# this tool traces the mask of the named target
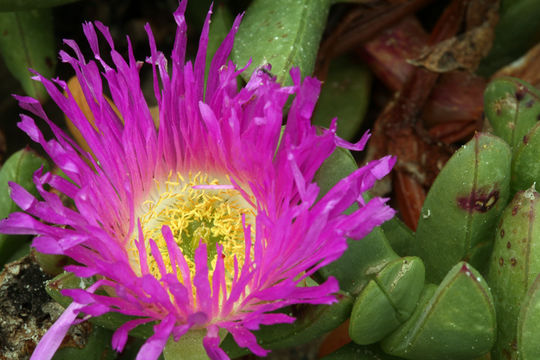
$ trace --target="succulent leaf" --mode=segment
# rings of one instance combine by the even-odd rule
[[[352,340],[358,344],[365,345],[379,341],[395,329],[412,315],[424,286],[425,274],[424,266],[421,260],[415,257],[407,257],[398,259],[390,263],[373,278],[356,298],[351,315],[349,334]]]
[[[359,360],[399,360],[400,358],[385,354],[379,349],[375,346],[361,346],[351,342],[332,353],[322,358],[322,360],[352,360],[350,359]]]
[[[522,303],[530,286],[540,272],[540,224],[537,218],[540,207],[540,195],[532,189],[518,192],[504,211],[498,226],[494,247],[490,263],[488,278],[496,305],[498,324],[498,331],[497,342],[491,356],[495,359],[518,358],[517,347],[517,335],[518,317]],[[530,346],[529,343],[523,346]]]
[[[426,285],[418,303],[415,313],[393,333],[382,341],[382,347],[384,351],[392,355],[412,360],[424,360],[433,359],[448,360],[471,359],[486,353],[491,349],[495,340],[496,332],[495,310],[493,300],[487,284],[478,271],[465,262],[460,262],[451,269],[438,287],[434,285]]]
[[[537,160],[540,159],[540,123],[536,123],[532,128],[523,138],[522,142],[515,148],[512,162],[511,177],[511,189],[513,193],[520,190],[525,190],[529,188],[535,183],[540,183],[540,162]]]
[[[338,126],[337,131],[337,135],[349,141],[353,141],[362,125],[368,106],[370,97],[371,75],[368,68],[364,65],[346,57],[342,57],[334,60],[331,65],[326,79],[323,84],[317,105],[312,120],[313,124],[328,128],[333,118],[337,117],[337,122]]]
[[[273,1],[255,0],[247,10],[236,37],[232,55],[234,62],[240,66],[244,66],[251,58],[252,62],[247,72],[243,72],[242,76],[247,80],[255,69],[266,64],[272,64],[271,73],[275,75],[279,83],[290,83],[289,70],[293,67],[299,67],[303,76],[310,75],[314,68],[316,56],[322,34],[325,27],[330,4],[330,0],[277,0]]]
[[[28,149],[22,149],[9,157],[0,170],[0,218],[5,218],[11,213],[19,209],[10,197],[10,193],[9,182],[13,182],[18,184],[35,196],[37,196],[37,191],[33,183],[33,175],[35,171],[42,167],[46,170],[48,169],[48,164],[46,160]],[[0,234],[0,265],[3,265],[18,250],[23,248],[25,244],[28,244],[29,237],[27,236]]]
[[[517,346],[520,360],[534,360],[540,358],[540,342],[538,339],[538,335],[540,332],[540,273],[531,286],[522,304],[518,319]]]
[[[31,80],[31,73],[27,70],[31,68],[46,77],[53,77],[56,60],[52,13],[50,9],[39,9],[35,10],[10,12],[0,12],[0,52],[8,68],[14,77],[18,79],[27,94],[40,100],[46,99],[47,95],[44,87],[37,81]]]
[[[538,21],[540,14],[540,9],[537,0],[501,0],[500,17],[495,29],[495,34],[492,47],[488,55],[483,60],[477,72],[481,75],[487,77],[504,65],[509,63],[520,56],[537,43],[540,38],[540,24]]]
[[[486,134],[478,134],[455,153],[442,170],[433,184],[425,200],[419,221],[415,240],[411,245],[411,255],[419,256],[426,266],[426,276],[428,280],[436,283],[440,281],[455,263],[465,259],[474,266],[482,270],[487,262],[492,247],[496,222],[509,197],[509,188],[511,153],[507,144],[497,137]]]
[[[484,111],[492,126],[495,134],[503,139],[514,149],[523,143],[524,137],[537,122],[540,118],[540,92],[531,85],[519,79],[508,77],[496,79],[489,83],[484,93]]]

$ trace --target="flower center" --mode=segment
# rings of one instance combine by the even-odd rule
[[[234,189],[227,177],[215,177],[199,172],[195,174],[190,173],[186,179],[179,173],[170,173],[166,181],[162,182],[155,180],[155,187],[146,200],[141,205],[137,213],[145,240],[149,271],[159,279],[160,274],[157,264],[152,256],[148,240],[153,238],[161,253],[168,272],[172,272],[172,267],[169,261],[168,248],[162,234],[162,228],[165,224],[170,228],[177,244],[183,252],[192,274],[194,274],[194,255],[200,241],[207,244],[209,267],[214,269],[216,261],[216,243],[223,245],[223,253],[227,283],[230,284],[234,275],[234,257],[236,256],[239,264],[243,264],[245,251],[245,237],[241,216],[245,216],[246,224],[254,224],[255,210],[238,190]],[[139,235],[136,230],[129,245],[131,264],[137,273],[140,269],[138,252],[135,242]]]

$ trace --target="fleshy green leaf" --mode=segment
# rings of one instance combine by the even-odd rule
[[[29,251],[24,247],[32,239],[28,236],[17,236],[13,235],[0,234],[0,266],[2,266],[7,262],[16,260],[20,257],[24,256]]]
[[[50,9],[40,9],[36,10],[0,13],[0,51],[8,68],[15,78],[19,80],[27,94],[40,100],[44,100],[46,96],[45,88],[38,82],[31,79],[32,74],[28,71],[30,67],[46,77],[53,77],[56,61],[56,53],[53,26],[52,14]]]
[[[342,256],[337,260],[321,269],[317,273],[317,279],[322,281],[332,276],[338,280],[341,289],[349,292],[355,295],[362,291],[362,290],[374,276],[390,262],[399,259],[398,255],[392,250],[380,228],[377,227],[369,234],[360,240],[347,240],[348,248]]]
[[[13,182],[19,184],[32,194],[37,197],[37,192],[32,180],[33,173],[43,166],[45,171],[49,168],[46,160],[28,149],[24,149],[17,152],[8,158],[0,170],[0,218],[5,218],[11,213],[19,209],[15,203],[11,200],[8,182]],[[3,265],[8,259],[12,259],[13,255],[26,244],[28,243],[29,237],[25,236],[10,235],[0,234],[0,265]],[[25,252],[26,248],[21,251]]]
[[[509,63],[523,54],[540,40],[540,23],[537,18],[540,18],[540,7],[537,0],[503,0],[501,4],[500,18],[495,29],[495,35],[492,48],[487,56],[481,63],[478,72],[481,75],[487,77],[504,65]]]
[[[22,149],[9,157],[0,170],[0,218],[5,218],[11,213],[19,209],[15,203],[11,200],[8,182],[13,182],[20,185],[36,197],[37,191],[32,179],[34,172],[43,166],[45,172],[49,167],[46,160],[29,149]]]
[[[496,79],[488,84],[484,93],[484,111],[492,126],[495,134],[505,140],[514,149],[523,142],[524,137],[537,122],[540,118],[540,92],[531,85],[521,80],[509,77]]]
[[[384,354],[381,350],[374,346],[362,346],[355,344],[351,342],[331,354],[324,357],[320,360],[398,360],[401,359],[390,355]]]
[[[28,236],[19,236],[21,240],[14,240],[16,241],[20,241],[22,244],[16,246],[16,249],[11,251],[7,251],[10,255],[5,261],[4,263],[7,264],[14,261],[18,260],[30,254],[31,251],[30,246],[30,237]],[[4,235],[0,236],[0,243],[4,241],[3,237],[7,235]],[[0,250],[0,251],[4,251],[6,250]]]
[[[535,183],[540,184],[540,156],[540,122],[533,127],[529,133],[523,137],[523,141],[515,148],[512,164],[511,187],[512,192],[528,189]]]
[[[32,248],[31,252],[34,259],[40,266],[43,271],[49,275],[56,276],[64,272],[63,270],[66,265],[74,263],[74,261],[68,257],[64,255],[48,254],[41,253]]]
[[[320,198],[336,185],[340,180],[346,177],[359,168],[349,150],[337,147],[331,155],[326,159],[318,170],[315,175],[315,180],[320,189],[319,198]]]
[[[382,339],[410,317],[416,307],[417,301],[424,287],[425,273],[424,265],[420,259],[415,257],[399,258],[390,263],[372,278],[356,299],[351,314],[349,332],[350,338],[358,344],[365,345],[374,343]]]
[[[320,40],[325,26],[330,4],[330,0],[277,0],[273,1],[261,0],[255,0],[248,9],[236,37],[233,52],[233,59],[238,66],[242,66],[252,59],[252,63],[247,71],[243,72],[242,76],[247,80],[255,69],[266,64],[271,64],[271,71],[280,83],[290,84],[289,70],[293,67],[299,67],[303,76],[310,75],[313,71]]]
[[[432,282],[439,282],[455,263],[466,259],[474,266],[480,269],[484,269],[489,257],[493,242],[496,223],[509,198],[509,187],[511,152],[509,146],[502,140],[494,136],[485,134],[478,134],[454,154],[439,174],[426,197],[418,224],[415,241],[411,245],[411,254],[419,256],[425,262],[427,279]]]
[[[410,319],[382,342],[382,349],[389,354],[412,360],[468,360],[484,354],[490,350],[495,340],[496,332],[495,311],[492,297],[486,282],[476,270],[466,263],[460,262],[451,269],[438,288],[433,285],[427,285],[418,303],[417,309]]]
[[[337,135],[345,139],[351,141],[356,137],[361,126],[369,103],[371,82],[371,74],[366,66],[344,57],[333,61],[330,67],[328,75],[323,84],[317,105],[312,120],[313,124],[328,128],[332,119],[338,117],[338,122]]]
[[[202,328],[203,329],[192,329],[188,331],[176,341],[171,337],[169,338],[165,347],[163,350],[163,356],[165,360],[181,360],[185,359],[196,360],[205,360],[209,359],[203,343],[207,333],[206,329]],[[219,333],[221,340],[228,333],[225,329],[220,329]]]
[[[540,341],[538,341],[538,335],[540,332],[540,275],[538,275],[529,290],[522,304],[518,319],[517,348],[521,360],[533,360],[540,359]]]
[[[409,255],[409,248],[415,240],[415,235],[413,231],[409,228],[398,218],[394,217],[381,225],[384,234],[392,248],[399,256],[404,256]]]
[[[505,359],[507,353],[517,359],[516,342],[518,317],[520,310],[521,304],[529,287],[540,272],[540,224],[538,220],[540,209],[540,194],[531,189],[524,191],[518,192],[504,211],[498,227],[493,252],[491,258],[488,278],[496,305],[498,325],[497,342],[492,354],[497,359]]]

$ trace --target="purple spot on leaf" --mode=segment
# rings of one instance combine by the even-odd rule
[[[471,213],[475,211],[479,212],[484,213],[491,209],[497,202],[499,197],[499,190],[493,190],[487,194],[481,190],[479,191],[473,191],[469,196],[457,198],[457,205],[461,208]]]

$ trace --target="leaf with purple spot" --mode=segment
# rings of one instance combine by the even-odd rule
[[[411,243],[410,251],[412,255],[420,256],[426,265],[426,276],[429,281],[439,282],[454,264],[462,260],[467,261],[480,270],[485,268],[492,246],[496,222],[509,198],[509,186],[511,155],[510,147],[502,139],[486,134],[477,134],[469,142],[456,152],[441,171],[431,188],[425,200],[418,224],[415,241]]]

